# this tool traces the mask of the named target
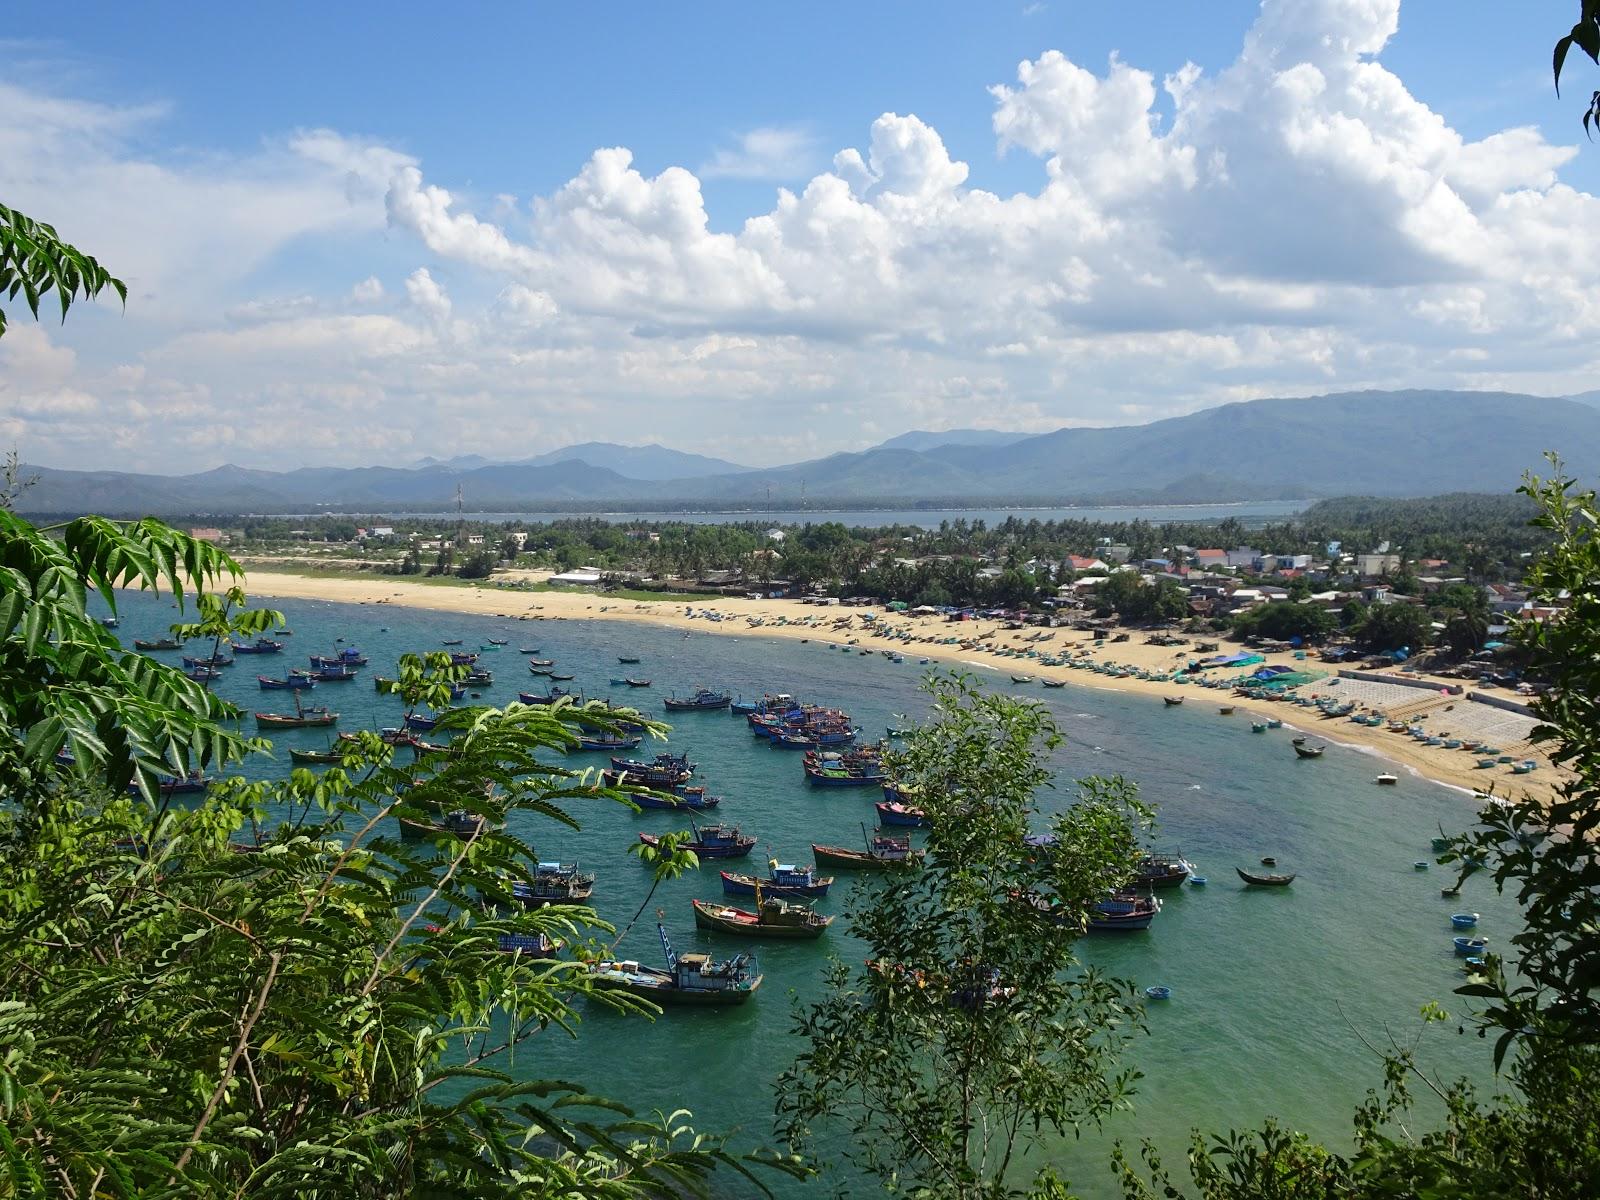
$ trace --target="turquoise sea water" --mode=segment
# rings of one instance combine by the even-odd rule
[[[1439,828],[1462,829],[1474,815],[1469,796],[1404,774],[1396,788],[1372,785],[1382,760],[1335,744],[1317,762],[1296,759],[1286,729],[1255,736],[1245,716],[1221,717],[1207,704],[1168,709],[1157,701],[1074,684],[1031,694],[1052,709],[1068,739],[1055,758],[1059,786],[1044,805],[1068,804],[1074,777],[1121,771],[1161,810],[1157,849],[1180,849],[1211,882],[1172,893],[1149,933],[1092,936],[1080,944],[1084,958],[1137,983],[1170,985],[1175,997],[1149,1011],[1150,1031],[1129,1052],[1144,1077],[1132,1112],[1050,1153],[1085,1196],[1114,1195],[1107,1163],[1111,1140],[1153,1137],[1176,1163],[1192,1125],[1218,1130],[1271,1117],[1343,1145],[1354,1106],[1381,1078],[1380,1064],[1359,1042],[1415,1037],[1420,1005],[1433,998],[1458,1011],[1450,912],[1481,911],[1480,932],[1502,947],[1514,931],[1515,906],[1477,885],[1458,901],[1439,897],[1446,869],[1414,870]],[[294,634],[284,655],[239,658],[216,690],[248,711],[289,711],[288,694],[258,690],[255,674],[279,675],[343,640],[371,657],[356,683],[318,686],[312,697],[341,711],[341,730],[398,724],[399,700],[374,693],[371,676],[390,673],[398,654],[460,637],[472,651],[496,636],[510,643],[480,658],[497,676],[481,702],[502,704],[548,683],[530,676],[518,647],[536,647],[585,691],[660,712],[661,697],[705,684],[753,697],[772,689],[847,708],[870,736],[923,707],[916,687],[928,668],[767,637],[681,632],[619,622],[514,621],[374,606],[283,601]],[[859,962],[862,948],[837,926],[818,943],[760,946],[765,985],[751,1004],[739,1010],[671,1012],[654,1023],[588,1008],[578,1040],[552,1033],[520,1056],[519,1071],[578,1080],[644,1109],[689,1107],[701,1129],[740,1128],[749,1144],[771,1137],[771,1082],[792,1061],[791,997],[809,998],[828,953]],[[716,815],[760,837],[748,869],[759,871],[766,856],[809,862],[811,841],[858,844],[876,791],[808,789],[797,754],[771,749],[726,713],[678,714],[669,745],[699,762],[698,779],[725,800]],[[598,874],[594,906],[620,925],[647,893],[649,873],[625,850],[639,832],[682,828],[682,817],[597,803],[574,814],[584,825],[577,833],[527,817],[518,829],[546,858],[580,862]],[[752,943],[695,931],[688,899],[721,896],[715,865],[656,892],[676,947],[732,952]],[[1437,1075],[1490,1081],[1488,1045],[1450,1024],[1427,1032],[1420,1057]],[[122,604],[122,639],[159,636],[177,616],[165,600],[133,595]],[[1245,889],[1232,873],[1270,854],[1298,880],[1287,890]],[[777,1182],[778,1195],[861,1194],[837,1167],[811,1186]],[[661,960],[654,927],[644,918],[622,950],[648,963]],[[321,747],[329,740],[321,730],[280,733],[277,745]],[[257,778],[286,774],[287,754],[247,766]],[[624,672],[653,679],[649,692],[607,686]],[[846,872],[822,910],[841,911]],[[1011,688],[1006,675],[978,671],[993,686]],[[641,656],[640,666],[618,667],[617,654]],[[1336,725],[1317,722],[1319,737],[1337,737]],[[747,1194],[730,1178],[726,1195]]]

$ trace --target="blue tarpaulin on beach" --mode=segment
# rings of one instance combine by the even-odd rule
[[[1221,655],[1202,660],[1203,666],[1242,666],[1265,661],[1263,655],[1241,652],[1225,656]]]

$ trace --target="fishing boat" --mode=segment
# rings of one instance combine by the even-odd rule
[[[552,686],[546,694],[538,694],[519,692],[518,697],[521,703],[532,706],[545,706],[554,704],[563,699],[569,699],[573,696],[570,690]]]
[[[759,888],[761,894],[788,897],[820,898],[826,896],[834,880],[832,876],[817,877],[814,866],[801,867],[790,864],[780,864],[775,858],[769,861],[769,873],[765,878],[724,871],[720,873],[724,892],[729,895],[754,896]]]
[[[563,864],[559,862],[538,862],[532,881],[512,880],[508,889],[512,900],[525,907],[539,907],[555,904],[587,904],[591,898],[595,881],[594,874],[581,872],[576,864]]]
[[[158,775],[153,786],[158,793],[167,796],[204,793],[212,781],[197,769],[182,777],[166,775]],[[130,794],[137,794],[137,784],[129,783],[128,788]]]
[[[290,762],[305,765],[324,765],[339,764],[344,762],[345,754],[336,748],[325,750],[310,750],[291,748],[289,752]]]
[[[508,645],[508,639],[500,638],[489,638],[487,641],[489,645],[497,647]]]
[[[292,669],[289,673],[290,677],[309,678],[321,682],[352,682],[358,677],[356,668],[344,665],[325,665],[308,670]]]
[[[1148,929],[1153,919],[1161,911],[1161,902],[1152,896],[1128,892],[1118,892],[1097,903],[1089,914],[1086,927],[1088,931],[1101,932],[1132,931]]]
[[[549,659],[530,658],[529,663],[530,668],[546,668],[554,666],[554,659]]]
[[[630,677],[625,677],[623,681],[628,687],[635,688],[647,688],[651,686],[652,681],[645,679],[643,680]]]
[[[1173,707],[1182,705],[1185,698],[1182,696],[1166,696],[1162,698],[1165,706]]]
[[[633,960],[601,960],[590,967],[592,983],[597,987],[622,991],[658,1005],[727,1006],[745,1004],[760,987],[763,979],[753,955],[744,953],[720,962],[703,953],[676,954],[663,925],[658,923],[658,931],[666,962],[666,969],[644,966]]]
[[[686,755],[659,754],[651,761],[636,760],[615,756],[611,757],[611,769],[604,773],[606,786],[619,786],[624,782],[643,787],[675,787],[687,783],[697,766],[688,760]]]
[[[1011,683],[1019,685],[1031,684],[1033,681],[1032,677],[1025,675],[1010,675]]]
[[[903,868],[916,865],[923,857],[923,851],[912,849],[909,839],[878,835],[866,837],[866,850],[859,850],[813,843],[812,847],[817,864],[845,868],[877,870]]]
[[[311,689],[316,686],[316,680],[306,676],[291,675],[283,679],[279,679],[263,676],[258,676],[258,684],[261,690],[300,690]]]
[[[330,655],[308,655],[311,667],[347,665],[345,666],[364,666],[368,664],[368,659],[357,649],[353,647],[346,647]]]
[[[1144,993],[1146,997],[1152,1000],[1161,1001],[1169,1000],[1173,994],[1169,987],[1162,985],[1152,985],[1144,989]]]
[[[411,817],[399,817],[402,839],[415,840],[441,834],[450,834],[460,837],[475,838],[483,832],[487,823],[485,818],[465,810],[454,810],[444,814],[438,821]]]
[[[641,658],[634,656],[619,656],[617,658],[618,663],[626,665],[637,664],[641,663]]]
[[[181,657],[182,665],[187,668],[211,667],[216,668],[230,666],[234,663],[232,657],[217,653],[209,656],[199,657],[186,655]]]
[[[540,648],[536,647],[521,647],[518,652],[519,654],[528,655],[536,655],[540,652]]]
[[[610,733],[596,735],[578,735],[578,749],[582,751],[612,751],[637,749],[642,744],[642,736],[638,735],[628,736]]]
[[[691,841],[680,843],[680,847],[694,852],[699,858],[731,858],[748,856],[756,841],[756,837],[743,834],[738,827],[720,825],[701,826],[691,822],[693,837]],[[660,845],[659,835],[642,833],[638,836],[642,843],[652,846]]]
[[[571,681],[576,677],[571,674],[561,674],[550,672],[547,676],[554,682],[566,682]]]
[[[493,674],[489,670],[475,668],[462,680],[465,684],[477,686],[489,686],[493,684],[494,680]]]
[[[1235,706],[1229,705],[1219,707],[1219,715],[1227,716],[1233,714],[1235,710]]]
[[[729,934],[795,939],[817,939],[836,918],[819,914],[808,906],[777,897],[758,897],[758,911],[754,912],[697,899],[691,899],[697,927]]]
[[[281,653],[286,646],[283,642],[264,637],[261,637],[250,643],[229,642],[234,655],[268,654]]]
[[[1444,836],[1438,836],[1431,839],[1431,848],[1437,852],[1444,852],[1450,848],[1451,842],[1449,838]]]
[[[725,693],[721,693],[706,689],[699,689],[689,698],[679,698],[674,695],[662,701],[667,711],[707,711],[728,709],[732,701],[732,697]]]
[[[1376,785],[1390,786],[1398,785],[1398,776],[1387,772],[1381,774],[1374,779]]]
[[[668,791],[629,791],[629,799],[641,809],[651,809],[705,811],[718,807],[721,802],[720,797],[707,795],[705,787],[679,785]]]
[[[463,639],[456,638],[458,639],[446,639],[441,642],[441,645],[446,646],[458,646],[463,644]]]
[[[1296,744],[1292,747],[1298,757],[1304,759],[1316,759],[1322,756],[1326,747],[1322,745],[1312,746],[1301,744]]]
[[[896,801],[881,801],[874,803],[880,825],[904,827],[927,828],[931,823],[921,809]]]
[[[276,729],[319,728],[330,727],[336,724],[339,718],[339,714],[324,707],[304,707],[298,703],[298,693],[296,693],[296,714],[283,714],[256,712],[254,716],[258,728]]]
[[[434,730],[444,713],[443,712],[431,715],[427,715],[419,713],[407,713],[404,719],[404,725],[408,729],[426,732]]]
[[[1265,733],[1268,729],[1266,722],[1252,722],[1250,730],[1254,733]]]
[[[1245,883],[1256,886],[1282,887],[1292,883],[1296,876],[1292,874],[1258,874],[1250,873],[1236,867],[1236,873]]]
[[[1137,865],[1134,879],[1130,881],[1131,885],[1144,889],[1162,889],[1178,887],[1194,872],[1193,865],[1180,855],[1172,855],[1151,853],[1143,856]]]
[[[1524,760],[1512,766],[1512,773],[1519,775],[1531,773],[1536,769],[1536,762],[1533,760]]]
[[[1452,938],[1456,955],[1464,957],[1483,955],[1486,948],[1486,939],[1463,935]]]
[[[221,671],[217,668],[203,666],[185,669],[182,673],[192,681],[205,682],[221,678]]]
[[[1463,929],[1474,927],[1477,923],[1480,915],[1476,913],[1455,913],[1449,917],[1454,928]]]
[[[170,638],[160,638],[158,639],[134,639],[132,644],[135,649],[141,651],[168,651],[180,649],[180,644],[177,640]]]
[[[1041,684],[1046,688],[1055,689],[1065,688],[1066,684],[1066,680],[1056,680],[1044,679]]]

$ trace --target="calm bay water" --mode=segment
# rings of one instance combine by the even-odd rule
[[[1439,897],[1444,870],[1414,870],[1441,825],[1449,832],[1469,824],[1474,807],[1464,794],[1402,774],[1398,787],[1373,787],[1380,759],[1333,745],[1321,761],[1297,760],[1284,730],[1253,736],[1247,719],[1192,702],[1179,709],[1073,683],[1061,691],[1037,691],[1068,735],[1055,760],[1059,785],[1044,806],[1066,805],[1076,776],[1126,773],[1161,810],[1157,848],[1183,850],[1211,883],[1174,892],[1149,933],[1093,936],[1080,944],[1085,959],[1141,985],[1168,984],[1175,998],[1149,1011],[1150,1034],[1134,1042],[1130,1059],[1144,1074],[1133,1113],[1118,1115],[1105,1130],[1051,1151],[1085,1196],[1114,1195],[1107,1160],[1112,1139],[1153,1138],[1176,1164],[1189,1129],[1250,1125],[1268,1116],[1343,1145],[1354,1107],[1382,1073],[1356,1034],[1384,1045],[1386,1028],[1409,1041],[1427,999],[1459,1009],[1449,913],[1466,906],[1483,912],[1482,933],[1503,947],[1514,930],[1515,907],[1480,886],[1455,902]],[[678,632],[619,622],[520,621],[291,600],[282,604],[295,633],[284,655],[240,659],[216,689],[246,710],[287,711],[288,696],[258,690],[256,672],[277,675],[344,640],[371,657],[356,683],[319,686],[313,697],[341,711],[341,730],[397,724],[400,701],[374,693],[371,676],[390,673],[397,655],[461,637],[469,650],[502,636],[511,644],[481,657],[497,678],[482,702],[504,703],[547,682],[531,677],[518,647],[537,647],[591,696],[611,696],[659,713],[662,696],[704,683],[751,697],[775,689],[847,708],[870,735],[922,708],[917,683],[927,668],[772,638]],[[859,962],[863,948],[836,925],[819,943],[759,946],[766,982],[754,1002],[739,1010],[671,1012],[654,1023],[588,1007],[578,1040],[552,1033],[519,1056],[520,1073],[576,1079],[643,1109],[689,1107],[701,1129],[740,1128],[750,1144],[771,1136],[771,1083],[792,1060],[791,998],[811,998],[828,953]],[[811,841],[858,844],[876,792],[808,789],[796,754],[773,750],[722,713],[678,714],[669,745],[699,762],[698,779],[725,799],[718,815],[760,837],[750,869],[769,856],[809,862]],[[596,910],[621,925],[648,891],[648,874],[626,850],[638,832],[682,828],[672,813],[631,814],[609,803],[579,810],[580,832],[525,817],[516,829],[547,859],[577,860],[597,873]],[[715,865],[662,886],[655,899],[676,946],[730,953],[752,943],[695,931],[688,899],[721,895]],[[1450,1026],[1428,1031],[1419,1054],[1434,1073],[1490,1081],[1487,1045]],[[122,638],[158,636],[177,616],[165,600],[130,595],[123,604]],[[1232,872],[1269,854],[1300,878],[1283,891],[1242,888]],[[661,952],[647,914],[622,949],[645,962],[660,962]],[[855,1190],[838,1169],[811,1186],[779,1183],[778,1194],[817,1196]],[[320,747],[328,740],[319,730],[280,734],[277,745]],[[651,691],[609,688],[609,677],[627,672],[653,679]],[[288,755],[248,764],[256,778],[286,775]],[[850,879],[843,873],[823,911],[840,911]],[[618,668],[617,654],[639,655],[642,665]],[[993,686],[1011,686],[1003,674],[981,672]]]
[[[567,519],[601,519],[615,523],[680,522],[695,524],[755,523],[787,525],[836,521],[851,527],[875,528],[896,525],[936,528],[944,521],[983,521],[993,527],[1014,516],[1017,520],[1125,522],[1214,522],[1233,517],[1250,526],[1284,520],[1306,509],[1310,501],[1286,500],[1219,504],[1037,508],[822,510],[755,510],[708,512],[554,512],[550,513],[476,512],[464,514],[464,519],[480,522],[545,522]],[[435,519],[456,519],[455,512],[409,513],[405,516]]]

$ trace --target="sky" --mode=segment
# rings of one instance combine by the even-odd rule
[[[1387,0],[896,2],[770,6],[709,1],[692,5],[71,4],[33,7],[22,37],[0,41],[0,201],[47,222],[129,284],[127,307],[103,300],[35,324],[16,303],[0,351],[0,443],[36,465],[178,473],[218,467],[404,465],[426,456],[527,457],[579,441],[656,442],[758,467],[862,448],[909,429],[1047,429],[1146,422],[1236,400],[1370,388],[1453,387],[1556,395],[1592,389],[1600,340],[1600,148],[1586,142],[1578,119],[1600,73],[1575,54],[1562,98],[1550,87],[1550,47],[1574,16],[1569,0],[1414,2]]]

